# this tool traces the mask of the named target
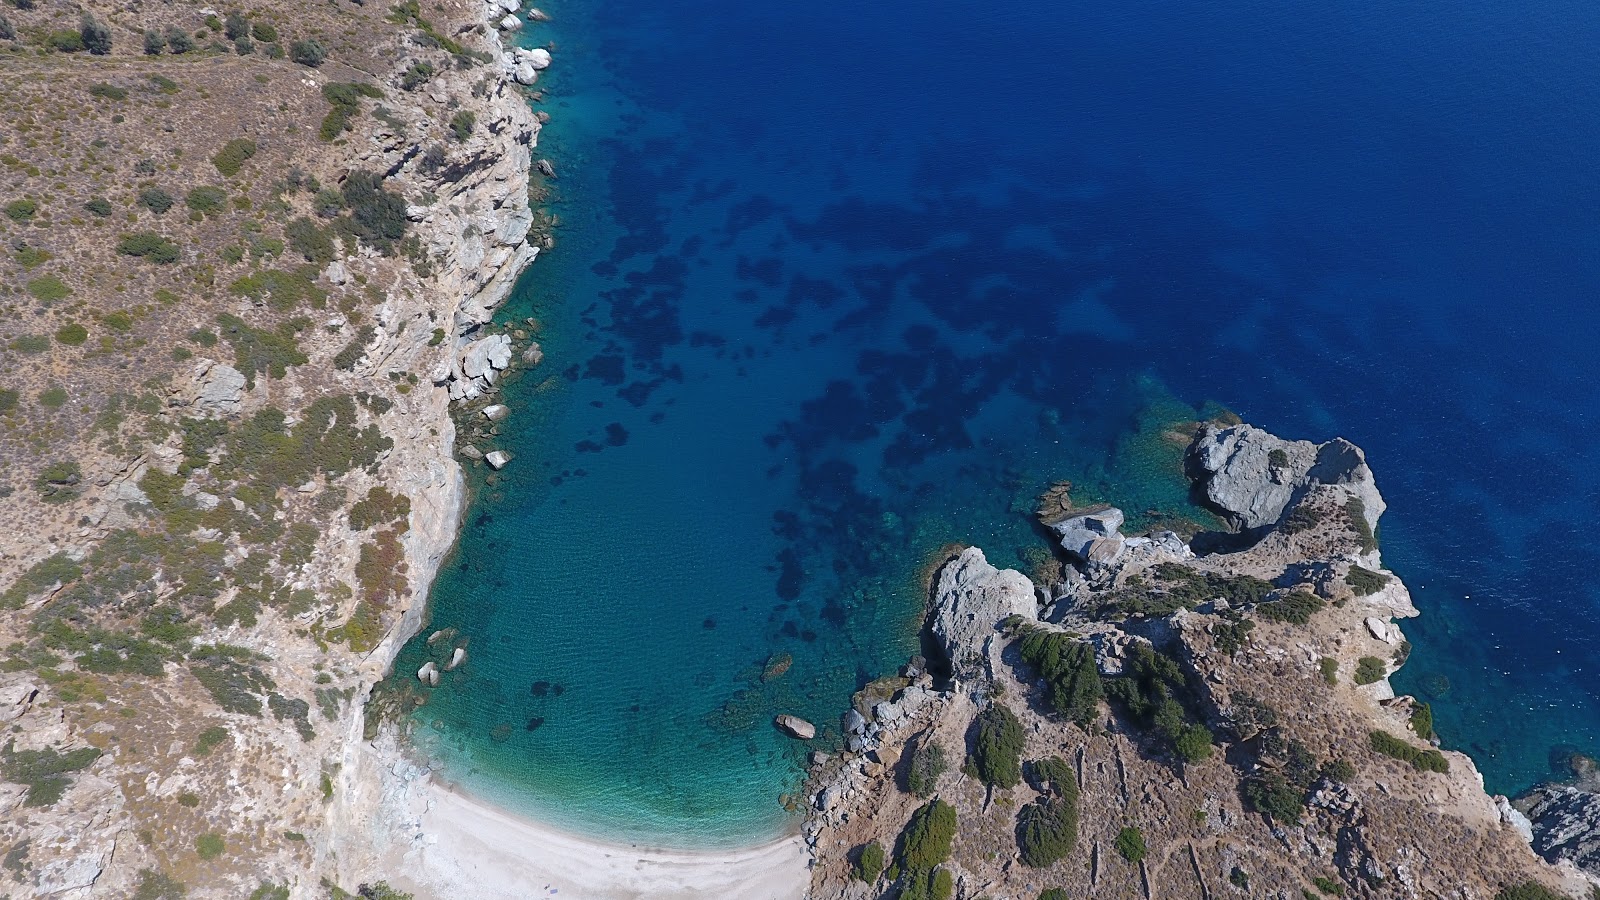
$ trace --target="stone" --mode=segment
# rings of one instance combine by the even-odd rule
[[[1395,624],[1378,618],[1369,616],[1365,618],[1364,623],[1368,630],[1374,638],[1393,646],[1398,645],[1403,639],[1403,635]]]
[[[1502,795],[1495,795],[1493,799],[1503,824],[1517,832],[1523,841],[1531,845],[1534,841],[1533,827],[1529,818],[1513,806],[1508,798]]]
[[[504,420],[509,416],[510,412],[509,407],[502,404],[494,404],[483,408],[482,413],[490,422],[499,422]]]
[[[860,712],[853,708],[844,713],[841,719],[841,723],[843,730],[847,733],[854,733],[859,734],[866,728],[867,722]]]
[[[816,729],[813,724],[799,717],[787,714],[781,714],[775,717],[774,724],[781,730],[790,736],[802,740],[812,740],[816,734]]]
[[[536,169],[543,175],[548,178],[555,179],[557,176],[552,163],[547,159],[540,159],[535,164]]]
[[[459,455],[470,460],[476,461],[484,458],[483,452],[471,444],[463,444],[459,446],[457,451]]]
[[[461,368],[464,375],[472,379],[485,379],[492,384],[495,372],[508,368],[511,358],[511,338],[507,335],[491,335],[469,344],[463,349],[461,357]]]
[[[1277,524],[1312,484],[1341,484],[1362,501],[1369,527],[1375,528],[1385,506],[1361,449],[1340,437],[1319,445],[1304,441],[1286,441],[1261,429],[1244,424],[1230,426],[1208,423],[1200,430],[1188,452],[1189,467],[1201,483],[1206,502],[1238,529],[1251,530]]]
[[[537,366],[542,360],[544,355],[542,349],[539,344],[536,342],[531,344],[528,348],[524,350],[521,357],[524,364],[531,366]]]
[[[1062,547],[1082,561],[1092,566],[1107,567],[1114,565],[1121,557],[1125,548],[1125,540],[1119,530],[1124,521],[1124,515],[1120,509],[1112,507],[1095,512],[1071,517],[1051,526],[1058,536]]]
[[[985,667],[982,660],[1001,620],[1014,615],[1030,620],[1037,620],[1033,586],[1027,577],[1014,570],[999,570],[989,564],[981,549],[969,547],[940,570],[936,585],[932,634],[950,662],[952,674],[964,680],[982,673]]]
[[[431,686],[437,686],[440,679],[440,674],[438,668],[434,662],[430,660],[420,667],[416,674],[417,679],[422,683]]]
[[[552,59],[551,55],[548,50],[541,48],[531,48],[521,55],[521,58],[526,60],[532,67],[538,70],[542,70],[547,68],[551,65]]]
[[[492,469],[499,470],[505,467],[513,458],[509,452],[502,450],[496,450],[485,454],[484,460]]]
[[[538,71],[530,64],[524,62],[514,65],[511,72],[512,78],[519,84],[525,86],[530,86],[536,83],[538,79]]]
[[[1530,822],[1533,850],[1549,861],[1568,860],[1589,875],[1600,876],[1600,794],[1566,785],[1547,785],[1536,789],[1526,797],[1518,801]]]
[[[466,657],[466,652],[464,648],[456,647],[453,652],[450,660],[445,667],[445,671],[451,671],[455,669],[463,663]]]
[[[224,414],[238,411],[241,405],[247,381],[242,373],[230,366],[204,361],[195,371],[193,405],[201,410]]]
[[[523,26],[523,21],[515,15],[508,14],[497,23],[500,30],[508,32],[514,32],[520,30]]]
[[[349,270],[342,261],[334,260],[323,270],[323,277],[332,284],[337,285],[347,284],[351,277]]]
[[[537,21],[542,22],[551,20],[549,15],[538,8],[530,8],[526,14],[527,19],[531,21]]]

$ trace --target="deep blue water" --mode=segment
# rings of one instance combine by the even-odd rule
[[[1381,531],[1386,562],[1409,582],[1424,617],[1405,626],[1416,648],[1396,687],[1432,698],[1445,745],[1473,753],[1492,791],[1513,793],[1548,775],[1561,752],[1600,750],[1600,626],[1591,525],[1600,506],[1600,447],[1591,438],[1600,403],[1594,300],[1600,287],[1600,81],[1593,76],[1600,8],[1590,3],[1101,2],[778,4],[556,0],[526,41],[556,43],[541,150],[558,164],[559,245],[525,275],[508,317],[538,316],[548,361],[507,391],[513,469],[479,491],[459,554],[435,587],[435,621],[472,637],[472,658],[418,714],[420,741],[479,791],[577,828],[678,844],[751,841],[786,824],[776,798],[795,783],[799,750],[769,728],[779,710],[832,722],[852,689],[916,651],[917,568],[944,541],[977,542],[999,564],[1025,566],[1032,495],[1055,478],[1150,515],[1190,513],[1161,427],[1216,401],[1287,437],[1346,437],[1365,447],[1390,507]],[[756,677],[769,653],[793,653],[791,674],[766,686]]]

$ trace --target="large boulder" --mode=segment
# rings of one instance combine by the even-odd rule
[[[966,549],[940,570],[936,587],[932,634],[946,653],[954,677],[969,678],[984,672],[984,659],[999,622],[1014,615],[1032,620],[1037,618],[1034,587],[1029,578],[1014,570],[998,570],[988,562],[982,550],[974,547]]]
[[[1202,427],[1187,452],[1192,473],[1200,483],[1207,503],[1237,528],[1248,531],[1277,524],[1313,483],[1341,485],[1362,501],[1368,525],[1375,528],[1385,506],[1361,449],[1340,437],[1319,445],[1304,441],[1286,441],[1254,426],[1208,423]]]
[[[1550,861],[1569,860],[1580,869],[1592,875],[1600,876],[1600,794],[1567,785],[1548,785],[1537,789],[1518,803],[1525,809],[1532,826],[1534,850]]]
[[[1112,507],[1090,513],[1071,517],[1051,526],[1059,537],[1061,546],[1086,564],[1108,566],[1113,565],[1120,559],[1125,548],[1125,541],[1119,530],[1124,521],[1124,513],[1119,509]]]
[[[812,740],[816,734],[816,727],[811,723],[794,715],[782,714],[775,717],[774,723],[778,728],[790,736],[802,740]]]

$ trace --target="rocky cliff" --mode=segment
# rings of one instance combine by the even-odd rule
[[[813,897],[1012,898],[1058,897],[1489,897],[1530,883],[1582,898],[1590,889],[1576,869],[1545,864],[1529,847],[1525,821],[1501,798],[1490,798],[1468,756],[1438,749],[1425,705],[1393,693],[1388,678],[1410,651],[1395,620],[1417,615],[1404,585],[1383,567],[1373,531],[1385,506],[1360,450],[1347,442],[1289,442],[1247,425],[1197,425],[1187,459],[1197,492],[1238,531],[1196,538],[1200,553],[1171,533],[1123,536],[1120,511],[1100,509],[1054,524],[1070,572],[1060,583],[1034,586],[1019,572],[997,570],[973,547],[947,561],[931,585],[929,629],[944,657],[859,700],[840,722],[849,742],[840,756],[816,755],[805,836],[814,853]]]

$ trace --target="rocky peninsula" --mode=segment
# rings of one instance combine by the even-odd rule
[[[929,657],[867,687],[841,719],[845,752],[814,755],[805,839],[813,854],[812,897],[1122,897],[1590,897],[1596,882],[1567,860],[1552,864],[1538,854],[1563,845],[1577,863],[1593,865],[1593,846],[1558,828],[1542,830],[1535,846],[1528,822],[1505,798],[1488,796],[1470,757],[1438,748],[1427,705],[1393,692],[1388,679],[1410,650],[1397,621],[1417,615],[1404,584],[1383,566],[1375,532],[1385,505],[1361,450],[1348,442],[1286,441],[1240,422],[1196,425],[1185,457],[1196,493],[1229,527],[1184,537],[1169,531],[1125,536],[1117,508],[1073,509],[1064,486],[1041,505],[1041,523],[1061,544],[1061,567],[1038,580],[990,565],[979,547],[962,548],[939,567],[930,582]],[[1572,788],[1546,792],[1529,809],[1538,821],[1593,822],[1585,795]]]

